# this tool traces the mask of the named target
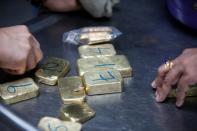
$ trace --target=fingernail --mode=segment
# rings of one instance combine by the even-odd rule
[[[182,100],[178,101],[177,100],[176,105],[177,107],[181,107],[183,105],[184,101]]]
[[[152,87],[155,88],[156,88],[156,85],[154,80],[151,84]]]

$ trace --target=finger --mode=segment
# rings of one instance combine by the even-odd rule
[[[27,64],[26,69],[28,71],[34,69],[36,66],[36,60],[35,56],[33,52],[33,51],[32,49],[29,53],[27,60]]]
[[[17,75],[17,71],[15,70],[7,69],[3,69],[5,72],[13,75]]]
[[[180,79],[178,83],[178,86],[176,92],[176,106],[179,107],[183,105],[184,104],[184,100],[186,95],[186,93],[189,88],[189,79],[185,76],[183,75]]]
[[[19,75],[24,74],[22,73],[18,70],[7,69],[3,69],[4,71],[10,74],[15,75]]]
[[[35,55],[36,64],[41,60],[43,56],[42,51],[41,51],[39,42],[36,40],[34,36],[32,36],[31,40],[31,44],[33,49],[34,57]]]
[[[156,83],[152,83],[156,85],[154,85],[155,89],[157,87],[162,87],[162,84],[166,74],[166,73],[170,70],[166,68],[164,63],[163,65],[161,65],[158,69],[158,71],[156,79],[153,81]]]
[[[183,67],[180,65],[175,65],[166,75],[164,80],[164,84],[168,86],[172,86],[172,85],[176,84],[180,77],[183,72]]]
[[[152,81],[151,85],[152,87],[152,88],[156,89],[156,85],[155,81],[156,80]]]
[[[158,88],[157,88],[156,92],[155,96],[156,94],[155,98],[157,102],[163,102],[167,97],[172,88],[172,86],[170,85],[163,84],[162,87]]]

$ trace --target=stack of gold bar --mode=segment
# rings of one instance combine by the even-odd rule
[[[60,78],[58,81],[58,85],[60,94],[63,104],[61,108],[60,109],[60,118],[65,121],[67,121],[78,122],[83,123],[88,120],[95,116],[95,111],[89,107],[85,100],[86,95],[85,92],[81,78],[78,76],[74,76],[70,77]]]
[[[91,95],[103,94],[114,93],[122,92],[123,88],[123,78],[126,77],[131,77],[132,75],[132,69],[127,59],[124,55],[116,55],[116,52],[113,45],[108,43],[108,44],[102,43],[104,44],[90,45],[85,45],[81,46],[78,48],[79,54],[81,58],[77,60],[78,73],[81,77],[85,88],[86,94]]]
[[[39,88],[31,78],[26,78],[12,82],[5,83],[0,85],[1,99],[4,103],[9,104],[15,103],[32,98],[37,96],[38,94]]]

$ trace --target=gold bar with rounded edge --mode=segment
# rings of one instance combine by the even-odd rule
[[[50,117],[46,116],[47,117],[44,117],[40,120],[38,124],[38,128],[43,131],[81,131],[82,125],[79,123],[67,121],[62,121],[57,118]]]
[[[52,57],[50,58],[48,58],[48,59],[42,67],[41,65],[41,68],[36,71],[35,75],[40,83],[42,83],[48,85],[54,85],[56,84],[59,77],[63,77],[69,70],[69,65],[70,65],[68,61],[63,59]]]
[[[86,94],[85,93],[82,82],[81,78],[78,76],[75,76],[71,77],[59,78],[58,83],[59,90],[62,101],[64,104],[79,103],[81,103],[85,101]]]
[[[94,117],[96,113],[87,103],[80,103],[82,104],[77,104],[63,105],[60,110],[60,116],[61,120],[68,121],[83,123]]]
[[[97,45],[85,45],[81,46],[78,48],[79,54],[81,58],[91,58],[96,57],[107,56],[111,56],[116,55],[116,52],[113,45],[111,44],[101,44]]]
[[[90,58],[82,59],[82,58],[77,60],[78,74],[81,76],[85,75],[83,74],[90,71],[91,71],[107,69],[115,69],[119,71],[121,73],[122,77],[131,77],[132,75],[132,68],[129,63],[127,59],[124,55],[117,55],[113,56],[103,57],[94,58]]]
[[[85,87],[86,93],[89,95],[108,94],[111,93],[118,93],[122,92],[123,88],[123,82],[120,72],[116,70],[102,70],[98,71],[94,71],[88,72],[84,74],[83,79]]]
[[[39,88],[33,80],[34,79],[29,78],[25,78],[23,79],[11,82],[5,83],[0,85],[1,97],[1,99],[4,103],[9,104],[15,103],[29,99],[37,96],[39,92]]]

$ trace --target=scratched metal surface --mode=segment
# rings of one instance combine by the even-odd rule
[[[161,104],[155,103],[153,91],[150,86],[150,83],[155,76],[158,66],[168,58],[173,58],[180,54],[184,48],[196,47],[197,41],[196,32],[185,27],[172,18],[168,12],[164,1],[146,0],[123,0],[120,5],[115,8],[112,19],[93,19],[84,13],[69,13],[57,15],[58,14],[48,14],[43,17],[36,18],[26,23],[34,34],[37,39],[41,43],[41,47],[44,53],[44,58],[42,62],[49,56],[64,58],[70,61],[71,65],[71,70],[67,76],[77,75],[76,66],[76,61],[78,57],[77,47],[72,45],[64,44],[61,42],[63,32],[85,26],[106,25],[115,26],[123,32],[123,35],[113,43],[118,54],[126,55],[133,68],[133,78],[124,79],[124,92],[117,94],[92,96],[88,97],[87,103],[97,112],[96,117],[84,124],[82,129],[85,131],[107,131],[111,130],[116,131],[142,131],[146,130],[153,131],[197,131],[197,102],[195,98],[187,99],[186,103],[183,108],[179,109],[175,107],[174,100],[169,100]],[[14,110],[30,121],[33,125],[37,125],[40,118],[44,116],[51,116],[58,117],[61,104],[60,98],[57,87],[48,86],[40,84],[40,97],[9,106]],[[33,76],[34,71],[33,71],[23,76],[10,76],[2,72],[1,71],[0,79],[1,83],[27,76]],[[6,129],[4,125],[0,124],[2,129]]]

